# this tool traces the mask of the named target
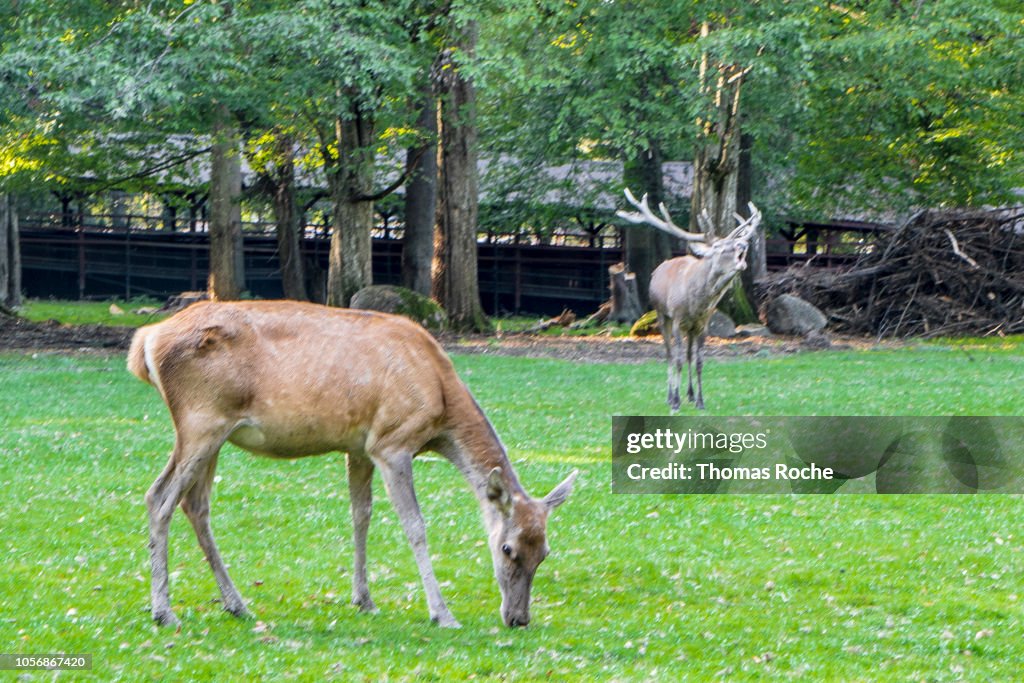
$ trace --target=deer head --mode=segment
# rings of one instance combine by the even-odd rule
[[[706,210],[699,215],[697,221],[703,232],[697,233],[685,231],[673,222],[664,203],[659,203],[660,218],[651,211],[648,202],[648,195],[644,194],[639,202],[627,187],[625,194],[627,201],[639,210],[630,212],[619,210],[616,215],[632,223],[649,225],[678,238],[686,241],[691,252],[699,258],[712,258],[723,261],[723,265],[731,258],[735,259],[732,272],[744,269],[747,246],[761,221],[761,213],[753,203],[748,204],[751,216],[745,219],[736,213],[737,227],[724,237],[715,237],[713,227]]]
[[[570,494],[578,472],[574,471],[542,499],[516,494],[507,484],[499,467],[490,472],[487,482],[487,495],[498,514],[492,518],[489,542],[496,577],[502,598],[501,615],[505,624],[511,627],[528,625],[530,618],[529,604],[532,582],[537,569],[549,552],[546,537],[546,526],[549,513],[564,502]]]

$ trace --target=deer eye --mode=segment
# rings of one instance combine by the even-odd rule
[[[501,548],[503,554],[511,558],[512,550],[511,546],[507,544],[503,544]]]

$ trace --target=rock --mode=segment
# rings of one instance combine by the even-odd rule
[[[432,331],[442,331],[447,325],[447,315],[441,306],[431,299],[406,288],[390,285],[372,285],[357,291],[350,301],[350,308],[368,310],[401,315],[411,319]]]
[[[766,311],[766,322],[768,327],[772,332],[780,334],[806,336],[812,333],[821,331],[827,325],[827,318],[818,308],[798,297],[787,294],[783,294],[771,301],[768,305]]]
[[[732,319],[721,311],[715,310],[710,318],[708,326],[708,335],[720,338],[732,338],[737,336],[737,329]]]
[[[121,307],[114,303],[109,305],[109,313],[114,316],[121,316],[125,315],[125,311]]]
[[[633,325],[630,330],[630,337],[643,337],[656,335],[661,333],[658,323],[656,312],[652,310],[641,316]]]
[[[736,329],[737,336],[745,338],[750,337],[771,337],[772,335],[768,327],[764,325],[755,323],[738,325]]]
[[[815,350],[828,349],[832,347],[832,342],[830,337],[825,331],[816,331],[808,334],[800,343],[802,347]]]

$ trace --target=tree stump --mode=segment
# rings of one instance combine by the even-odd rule
[[[609,267],[611,298],[611,310],[607,319],[622,323],[633,323],[643,314],[635,274],[627,271],[624,263],[618,263]]]

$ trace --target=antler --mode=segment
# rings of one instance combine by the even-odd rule
[[[705,235],[715,236],[716,233],[707,208],[703,208],[696,220],[698,226]]]
[[[698,233],[693,233],[683,230],[673,223],[664,202],[660,204],[659,208],[665,220],[663,220],[654,215],[648,204],[648,195],[644,194],[639,202],[627,187],[625,194],[628,202],[639,210],[639,212],[628,212],[620,210],[616,212],[617,216],[635,224],[647,224],[676,237],[689,241],[705,241],[705,235]]]
[[[745,219],[738,213],[734,215],[739,224],[727,237],[727,239],[737,239],[748,240],[754,233],[761,222],[762,218],[761,213],[751,201],[748,205],[750,212],[750,217]]]

